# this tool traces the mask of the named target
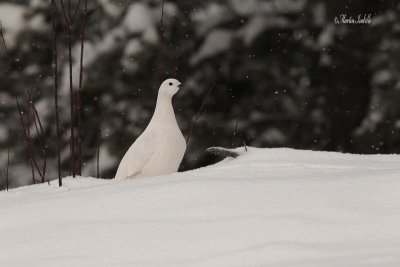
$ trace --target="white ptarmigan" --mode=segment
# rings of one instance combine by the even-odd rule
[[[181,132],[177,123],[172,104],[172,98],[177,92],[182,85],[177,79],[167,79],[161,85],[159,89],[155,110],[150,122],[144,132],[139,136],[126,153],[120,163],[114,179],[122,179],[161,175],[165,174],[169,174],[177,171],[184,155],[186,148],[186,142]]]

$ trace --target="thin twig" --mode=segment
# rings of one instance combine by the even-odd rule
[[[175,20],[175,24],[177,28],[177,35],[175,39],[176,40],[176,44],[175,51],[174,51],[176,63],[174,71],[174,77],[177,78],[177,74],[179,69],[180,64],[180,60],[182,55],[181,47],[183,31],[182,26],[182,24],[178,17],[176,15]]]
[[[60,123],[59,118],[58,95],[58,59],[57,38],[56,19],[57,7],[56,2],[53,0],[51,1],[53,12],[52,18],[53,34],[53,45],[54,67],[54,93],[55,109],[56,131],[56,143],[57,163],[58,179],[59,187],[63,186],[62,185],[61,170],[60,147]]]
[[[70,22],[71,22],[71,0],[68,0],[68,14]],[[71,24],[72,26],[72,23]]]
[[[62,12],[64,17],[65,23],[66,21],[67,26],[71,25],[67,16],[64,5],[63,0],[60,1],[61,7],[63,12]]]
[[[44,135],[43,127],[42,126],[42,131],[43,133],[41,134],[38,128],[37,123],[35,120],[35,113],[33,109],[33,101],[31,96],[29,92],[29,90],[27,90],[28,95],[27,124],[26,126],[27,130],[27,136],[26,141],[28,145],[29,158],[32,164],[31,165],[33,173],[34,173],[34,168],[37,171],[43,183],[45,179],[45,173],[41,171],[38,163],[35,156],[33,148],[33,144],[30,131],[30,127],[31,121],[30,112],[32,112],[32,114],[34,122],[42,149],[43,150],[44,145],[42,145],[43,143],[40,137]],[[44,172],[46,169],[46,157],[44,157]],[[36,180],[33,174],[33,179],[36,184]],[[41,126],[41,121],[40,124]]]
[[[9,169],[10,155],[9,148],[8,146],[7,153],[7,164],[5,172],[6,185],[6,189],[8,192],[9,188]]]
[[[159,68],[160,74],[160,80],[162,83],[164,76],[164,26],[163,22],[164,16],[164,8],[165,0],[162,0],[161,6],[161,10],[160,27],[160,33],[161,37],[160,48],[160,59],[159,64],[160,70]]]
[[[72,30],[71,17],[70,0],[68,2],[68,17],[62,0],[61,1],[62,10],[64,17],[65,23],[67,27],[68,50],[69,72],[69,78],[70,100],[70,111],[71,125],[70,130],[71,134],[70,139],[70,150],[71,172],[73,177],[77,176],[76,175],[75,158],[76,155],[75,150],[75,136],[74,127],[75,129],[74,120],[74,113],[75,109],[74,100],[72,69]]]
[[[31,138],[30,133],[30,101],[28,98],[28,109],[26,113],[27,125],[27,138],[28,154],[31,167],[32,176],[32,180],[34,184],[36,183],[35,176],[34,166],[33,159],[33,155]]]
[[[235,139],[238,127],[239,121],[240,116],[239,115],[236,119],[235,127],[233,133],[231,143],[231,147],[233,147],[234,143],[234,139]]]
[[[77,111],[76,109],[77,115],[78,137],[78,171],[79,175],[81,175],[82,169],[82,117],[81,110],[82,106],[81,97],[82,92],[83,76],[83,65],[84,45],[85,31],[86,27],[87,17],[87,0],[85,0],[84,10],[80,35],[81,46],[80,57],[79,83],[78,89],[77,100]]]
[[[34,124],[39,138],[39,142],[41,146],[41,150],[43,155],[43,167],[42,174],[41,179],[42,177],[42,183],[46,182],[45,181],[46,170],[47,164],[47,151],[48,147],[46,135],[39,115],[33,100],[32,93],[27,90],[28,95],[30,103],[32,109]]]
[[[3,169],[4,174],[6,178],[6,191],[8,191],[8,187],[9,187],[8,183],[8,179],[7,175],[6,170]]]
[[[195,127],[197,122],[202,116],[205,113],[206,109],[206,102],[212,91],[215,86],[215,85],[214,81],[210,86],[207,93],[203,99],[202,103],[198,111],[193,118],[190,125],[188,137],[187,135],[186,139],[186,143],[188,144],[193,132],[194,128]]]
[[[76,16],[79,9],[79,8],[81,1],[82,0],[79,0],[76,7],[75,11],[72,17],[72,23],[73,25]]]
[[[29,120],[27,125],[25,125],[23,117],[23,112],[19,102],[18,97],[16,93],[15,82],[12,78],[11,75],[11,61],[7,48],[4,37],[3,30],[1,23],[0,24],[0,34],[2,41],[3,46],[5,53],[7,64],[7,72],[9,75],[11,82],[11,91],[15,98],[22,127],[27,147],[28,156],[30,161],[31,165],[32,172],[34,172],[32,159],[33,155],[32,149],[30,145],[30,139],[28,134],[29,128]],[[33,183],[36,183],[33,173],[32,177]],[[29,110],[27,113],[29,114]]]
[[[96,155],[97,169],[97,178],[100,178],[100,154],[101,138],[101,128],[98,129],[97,142],[97,151]]]
[[[19,103],[17,98],[17,106],[20,116],[20,121],[22,126],[25,139],[26,146],[27,148],[28,158],[31,165],[32,171],[34,171],[34,166],[38,172],[39,176],[42,177],[42,173],[41,173],[39,168],[34,154],[33,151],[31,143],[30,132],[29,128],[30,120],[29,116],[27,116],[27,123],[25,124],[23,117],[23,112],[21,107]],[[34,185],[36,182],[34,175],[32,175]],[[27,115],[29,115],[29,105],[28,103],[28,108]]]
[[[243,142],[246,153],[248,151],[246,143],[245,142],[243,138]]]

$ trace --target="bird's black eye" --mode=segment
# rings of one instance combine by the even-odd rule
[[[173,84],[174,83],[170,82],[169,85],[172,86]]]

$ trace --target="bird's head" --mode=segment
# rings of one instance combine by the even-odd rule
[[[159,93],[162,93],[167,95],[171,97],[176,94],[182,85],[178,80],[174,79],[171,78],[164,81],[161,85],[159,91]]]

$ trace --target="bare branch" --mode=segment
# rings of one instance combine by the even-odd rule
[[[82,23],[80,35],[81,48],[80,55],[79,81],[77,99],[77,109],[76,111],[77,115],[78,137],[78,172],[80,176],[82,172],[82,116],[81,112],[82,104],[81,99],[83,80],[83,66],[84,46],[85,32],[87,20],[87,0],[85,0],[84,11],[83,15],[82,16]]]
[[[237,134],[237,131],[240,117],[239,115],[236,119],[235,127],[233,133],[231,142],[231,146],[232,148],[234,144],[234,140]]]
[[[6,187],[7,192],[9,189],[9,169],[10,157],[9,146],[7,149],[7,166],[5,171]]]
[[[64,20],[65,20],[67,26],[71,26],[71,24],[68,18],[64,5],[63,0],[60,0],[61,7],[63,16],[64,16]]]
[[[37,134],[39,138],[39,142],[41,146],[41,150],[43,155],[43,168],[41,177],[42,179],[42,183],[46,182],[45,181],[46,170],[47,164],[47,151],[48,147],[46,135],[43,127],[38,113],[35,105],[33,101],[32,94],[27,90],[30,103],[33,115],[33,119]]]
[[[100,154],[101,138],[101,128],[98,129],[97,144],[97,151],[96,155],[97,167],[97,178],[100,178]]]
[[[188,144],[194,129],[197,122],[202,116],[205,113],[206,109],[206,102],[212,91],[215,86],[215,85],[214,81],[210,86],[207,93],[203,99],[202,103],[198,111],[193,118],[190,125],[189,132],[189,133],[186,139],[186,143]]]
[[[53,37],[53,45],[54,67],[54,93],[55,109],[56,131],[56,145],[57,161],[58,181],[60,188],[62,185],[61,170],[60,147],[60,124],[59,117],[58,94],[58,55],[57,38],[56,21],[57,7],[56,2],[53,0],[51,1],[52,7],[52,15]]]
[[[162,0],[161,6],[161,10],[160,27],[160,34],[161,38],[160,47],[160,57],[159,64],[160,80],[162,83],[164,76],[164,27],[163,23],[164,15],[164,8],[165,0]]]
[[[29,109],[30,105],[30,101],[28,98],[28,110],[26,113],[27,125],[26,130],[27,128],[27,138],[28,154],[31,167],[32,177],[33,182],[34,184],[36,183],[35,176],[33,156],[32,146],[30,132],[30,114]],[[37,165],[36,167],[38,167]]]
[[[18,97],[16,93],[15,82],[12,78],[11,75],[11,60],[9,56],[7,48],[4,37],[3,30],[1,23],[0,24],[0,34],[2,41],[3,47],[5,52],[6,60],[8,64],[7,69],[7,73],[8,73],[10,77],[12,90],[11,91],[15,98],[17,107],[18,109],[20,120],[22,127],[24,135],[27,148],[28,155],[31,166],[32,172],[32,179],[33,183],[36,183],[34,172],[33,163],[36,162],[33,155],[30,138],[29,129],[29,110],[27,113],[27,125],[25,125],[23,117],[23,112],[19,102]],[[38,169],[38,170],[40,174],[40,170]]]
[[[79,9],[79,8],[81,1],[82,0],[79,0],[73,15],[72,18],[72,23],[73,25],[76,16]]]
[[[75,163],[76,159],[75,146],[75,129],[74,120],[75,116],[74,115],[75,111],[74,96],[73,84],[72,63],[72,32],[71,15],[71,11],[70,0],[68,2],[68,17],[64,5],[63,0],[61,0],[61,5],[66,26],[67,30],[68,48],[69,75],[69,79],[70,101],[70,113],[71,123],[70,130],[71,134],[70,139],[70,153],[71,173],[74,178],[76,175],[76,168]]]

